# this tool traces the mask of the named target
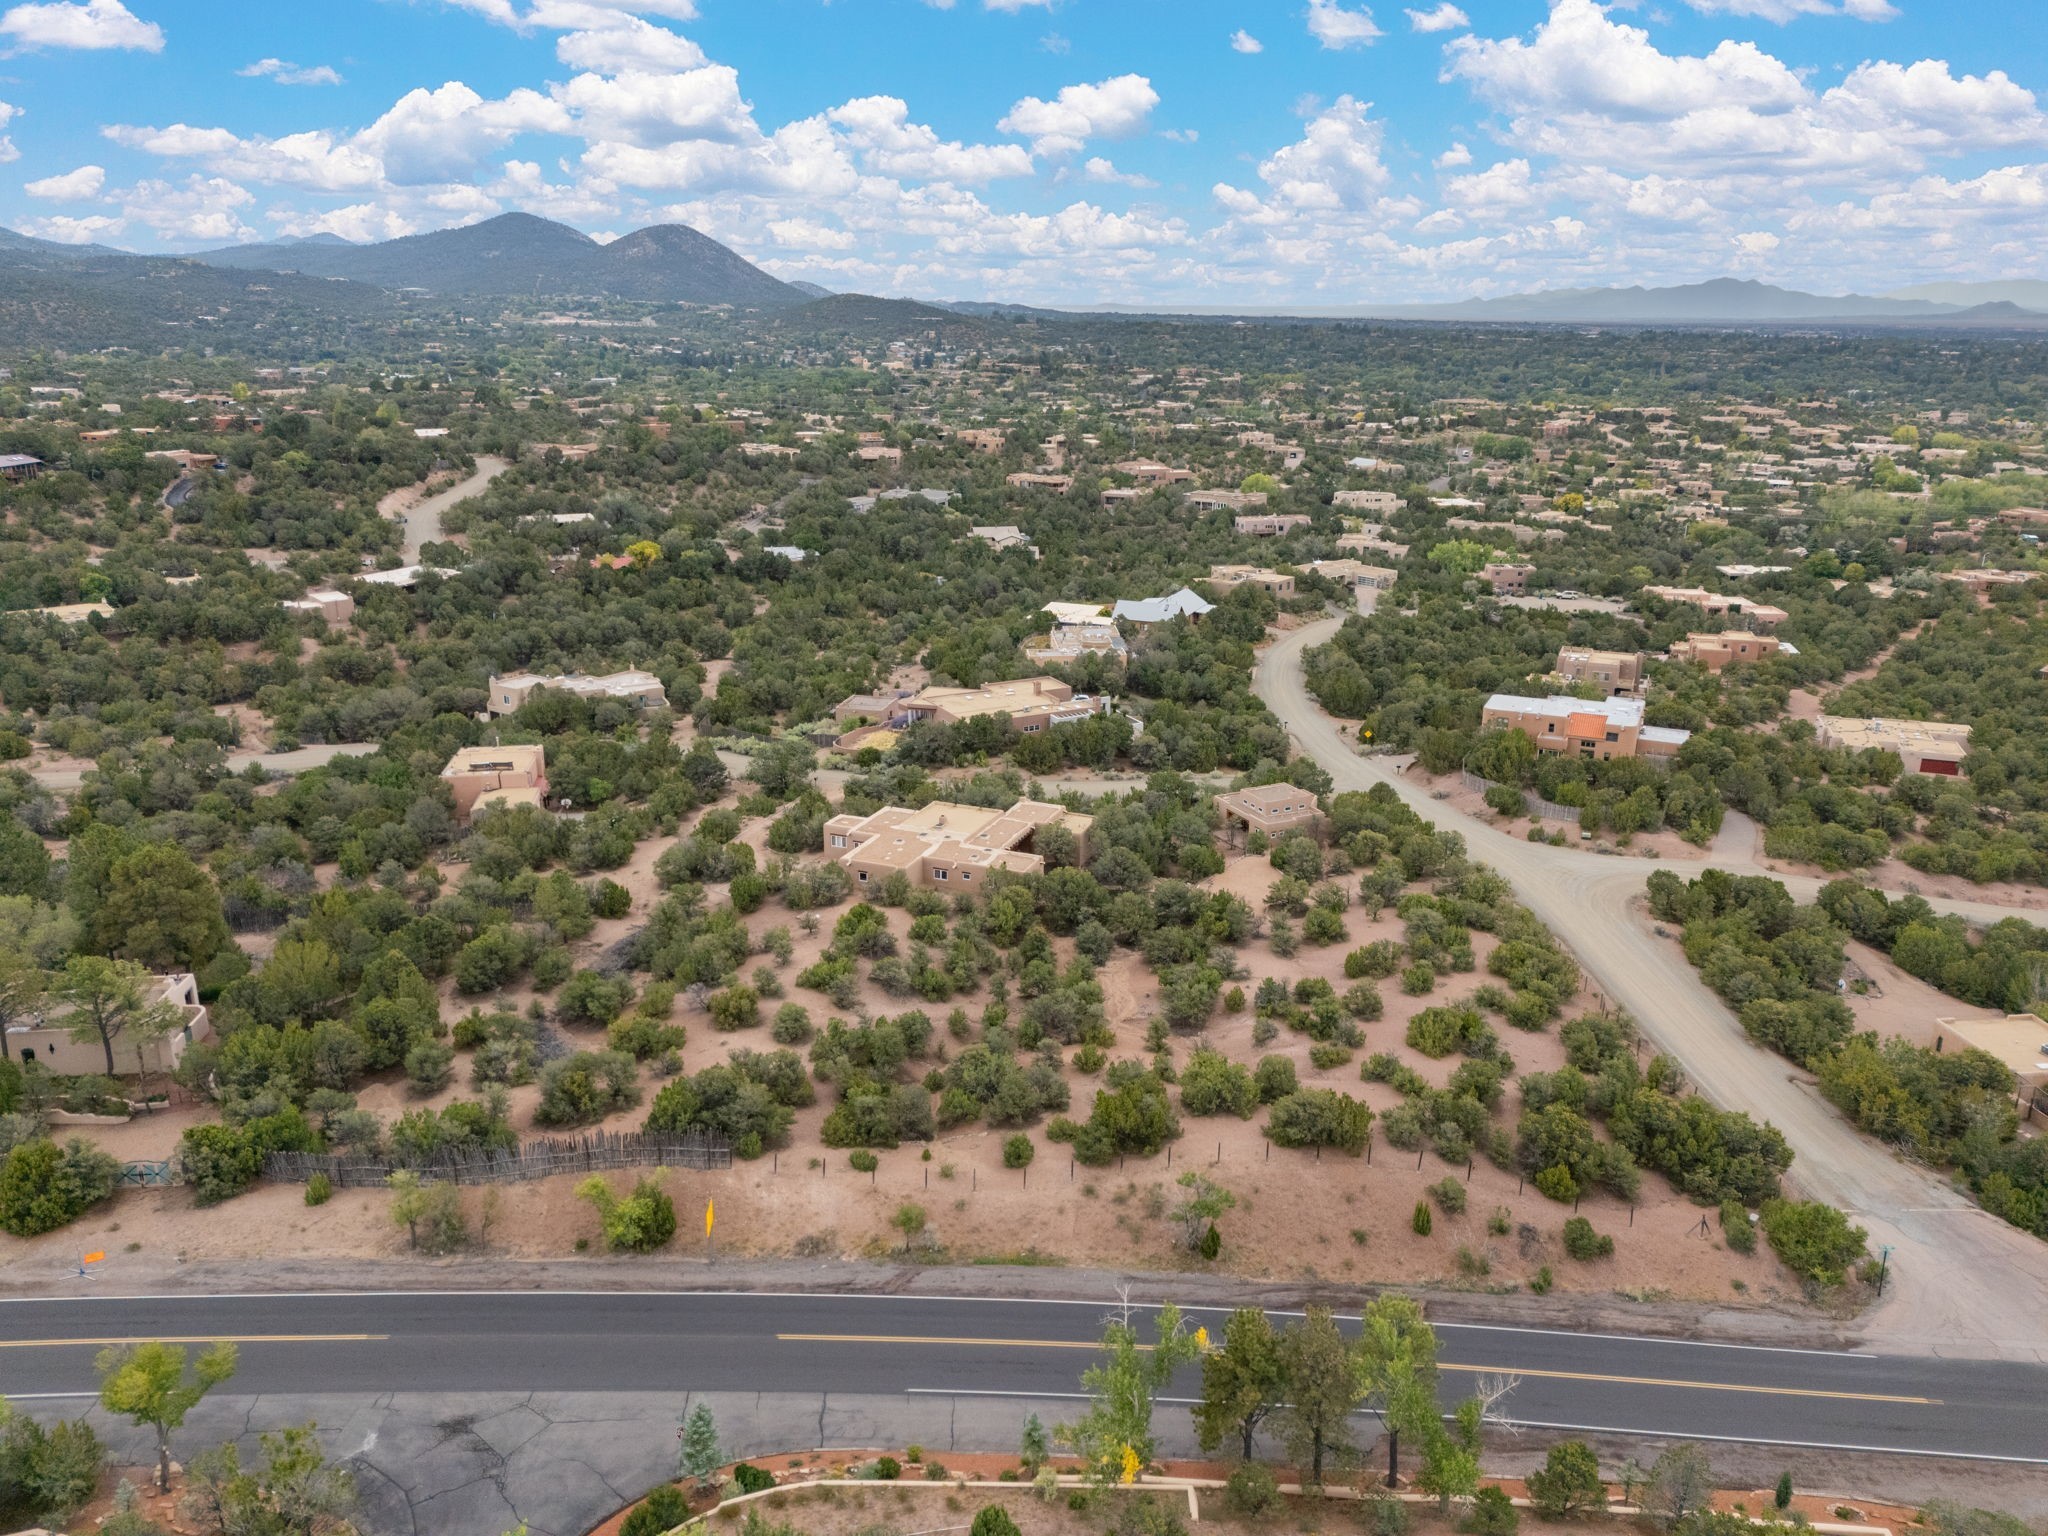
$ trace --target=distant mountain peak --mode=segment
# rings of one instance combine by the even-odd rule
[[[232,247],[200,253],[193,259],[214,265],[347,278],[387,288],[414,288],[436,293],[558,298],[599,295],[633,300],[769,308],[803,303],[806,297],[709,237],[681,223],[652,226],[604,245],[571,226],[515,210],[466,225],[366,245],[320,239]]]

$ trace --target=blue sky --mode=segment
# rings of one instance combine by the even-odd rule
[[[374,240],[526,208],[608,238],[651,222],[686,221],[784,276],[872,292],[1050,302],[1331,303],[1447,298],[1530,288],[1747,276],[1834,292],[1948,278],[2047,276],[2048,8],[2035,0],[1429,0],[1368,6],[1353,0],[135,0],[0,0],[0,223],[50,238],[165,251],[320,232]]]

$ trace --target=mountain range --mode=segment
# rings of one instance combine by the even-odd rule
[[[1878,324],[1999,325],[2027,328],[2048,326],[2048,282],[1944,283],[1882,295],[1820,295],[1743,279],[1719,278],[1692,284],[1650,288],[1639,286],[1549,290],[1436,304],[1354,304],[1266,307],[1199,306],[1180,313],[1221,316],[1573,324],[1720,325]],[[1092,312],[1140,313],[1123,307],[1094,306]]]
[[[1938,282],[1878,294],[1821,295],[1733,277],[1677,286],[1559,289],[1435,304],[1345,303],[1262,307],[1203,305],[1033,307],[996,300],[926,301],[833,294],[811,282],[783,282],[703,233],[678,223],[647,227],[605,244],[559,222],[510,212],[475,224],[373,243],[356,243],[326,234],[209,250],[185,257],[135,255],[102,245],[67,245],[0,229],[0,320],[55,328],[73,343],[134,344],[127,331],[155,340],[165,325],[217,323],[229,313],[258,324],[261,312],[307,312],[337,320],[363,317],[396,294],[677,303],[760,311],[780,329],[793,327],[817,339],[941,322],[970,323],[995,315],[1050,321],[1086,317],[1327,320],[1585,325],[1930,327],[1944,329],[2048,330],[2048,281]]]
[[[354,244],[331,237],[237,246],[199,252],[189,259],[217,267],[295,272],[311,276],[344,279],[389,289],[419,289],[433,294],[549,298],[605,297],[640,302],[677,302],[750,308],[779,308],[808,302],[810,292],[776,279],[725,246],[683,224],[656,225],[603,244],[566,225],[523,213],[506,213],[479,223],[369,244]]]

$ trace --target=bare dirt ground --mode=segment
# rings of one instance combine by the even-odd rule
[[[1453,812],[1487,821],[1511,836],[1524,837],[1531,827],[1540,828],[1544,835],[1562,834],[1566,846],[1600,854],[1617,855],[1675,863],[1704,860],[1710,853],[1666,829],[1632,834],[1625,842],[1607,831],[1585,840],[1577,822],[1544,817],[1502,816],[1486,805],[1482,792],[1466,789],[1457,775],[1429,776],[1411,767],[1408,774],[1411,781],[1426,786],[1431,797]]]
[[[1617,1241],[1613,1258],[1586,1264],[1562,1256],[1560,1228],[1571,1213],[1492,1165],[1448,1166],[1432,1153],[1399,1153],[1376,1134],[1369,1159],[1271,1148],[1256,1122],[1182,1115],[1184,1136],[1164,1154],[1085,1169],[1034,1129],[1038,1159],[1024,1172],[1002,1167],[1002,1144],[1012,1132],[976,1124],[879,1154],[873,1175],[857,1174],[818,1138],[832,1093],[799,1112],[787,1148],[721,1173],[671,1172],[666,1183],[690,1229],[704,1201],[717,1199],[719,1252],[736,1258],[802,1255],[884,1258],[902,1247],[889,1219],[906,1200],[926,1207],[931,1228],[918,1263],[1017,1257],[1075,1265],[1159,1270],[1205,1268],[1176,1245],[1177,1225],[1166,1219],[1180,1175],[1194,1168],[1231,1190],[1239,1203],[1223,1220],[1221,1271],[1249,1279],[1430,1284],[1477,1291],[1518,1288],[1547,1265],[1560,1291],[1798,1307],[1797,1287],[1767,1252],[1742,1256],[1722,1246],[1716,1225],[1651,1175],[1635,1208],[1610,1195],[1588,1195],[1578,1211]],[[198,1211],[184,1190],[129,1190],[73,1228],[17,1247],[28,1271],[82,1243],[183,1262],[255,1259],[287,1253],[363,1259],[403,1257],[404,1243],[382,1191],[340,1190],[326,1206],[306,1208],[298,1186],[263,1186],[220,1206]],[[1482,978],[1492,938],[1473,934],[1479,975],[1444,977],[1428,997],[1405,997],[1392,980],[1381,984],[1385,1018],[1365,1025],[1366,1046],[1342,1067],[1313,1068],[1307,1038],[1284,1030],[1268,1047],[1253,1047],[1251,1009],[1213,1018],[1205,1042],[1248,1064],[1266,1053],[1293,1059],[1304,1085],[1341,1088],[1382,1112],[1399,1101],[1392,1089],[1359,1080],[1358,1065],[1372,1051],[1391,1051],[1440,1086],[1458,1061],[1432,1061],[1404,1045],[1406,1025],[1421,1008],[1467,995]],[[565,1178],[502,1187],[487,1251],[522,1260],[567,1259],[602,1246],[598,1219]],[[782,1000],[801,1002],[820,1026],[833,1011],[825,999],[789,984],[829,943],[833,912],[807,937],[789,912],[767,908],[749,926],[789,925],[796,956],[781,972],[789,997],[765,1000],[759,1026],[724,1035],[680,1002],[674,1019],[688,1029],[684,1069],[695,1072],[741,1049],[775,1050],[766,1026]],[[1391,910],[1372,923],[1354,907],[1345,942],[1280,958],[1263,937],[1242,949],[1248,996],[1262,977],[1321,977],[1343,990],[1342,957],[1350,947],[1402,934]],[[1157,980],[1135,952],[1118,951],[1100,973],[1117,1056],[1142,1056]],[[669,840],[651,840],[613,877],[634,895],[633,913],[599,927],[575,947],[581,964],[643,921],[660,895],[652,866]],[[103,1143],[125,1159],[164,1156],[197,1111],[179,1111],[107,1131]],[[407,1109],[473,1096],[462,1052],[453,1087],[421,1100],[393,1075],[364,1086],[358,1102],[389,1120]],[[1540,1034],[1500,1029],[1518,1071],[1551,1071],[1564,1060],[1555,1024]],[[1259,905],[1276,872],[1263,857],[1235,856],[1210,884]],[[1431,1236],[1416,1236],[1409,1220],[1428,1187],[1448,1177],[1467,1187],[1463,1214],[1436,1213]],[[534,995],[523,986],[483,999],[444,998],[444,1017],[474,1006],[524,1008]],[[603,1129],[637,1130],[662,1079],[644,1068],[642,1105],[607,1118]],[[863,981],[859,1012],[895,1015],[916,1006]],[[511,1090],[512,1119],[522,1134],[534,1133],[535,1084]],[[1098,1081],[1069,1068],[1075,1118],[1086,1117]],[[600,1030],[563,1029],[577,1048],[603,1048]],[[926,1009],[940,1025],[938,1051],[955,1052],[943,1005]],[[910,915],[892,909],[889,924],[906,947]],[[473,1227],[482,1219],[482,1192],[463,1192]],[[754,820],[742,838],[759,847],[768,823]],[[1176,1039],[1173,1053],[1183,1062],[1194,1041]],[[985,999],[962,999],[972,1019]],[[1488,1230],[1498,1211],[1508,1231]]]
[[[949,1454],[938,1468],[904,1462],[901,1479],[838,1487],[821,1480],[850,1477],[885,1453],[903,1462],[907,1447],[812,1451],[754,1458],[753,1465],[776,1476],[783,1490],[719,1513],[704,1500],[707,1530],[736,1531],[750,1510],[797,1527],[809,1536],[853,1536],[857,1531],[881,1529],[939,1531],[966,1526],[981,1508],[994,1504],[1009,1512],[1020,1529],[1045,1536],[1087,1536],[1119,1526],[1118,1511],[1126,1499],[1149,1498],[1171,1506],[1184,1521],[1233,1536],[1287,1529],[1305,1532],[1356,1526],[1364,1513],[1354,1500],[1379,1483],[1373,1436],[1365,1433],[1358,1448],[1368,1454],[1329,1478],[1326,1494],[1294,1493],[1263,1518],[1248,1518],[1231,1513],[1219,1488],[1198,1489],[1191,1509],[1187,1487],[1166,1480],[1221,1481],[1234,1469],[1228,1462],[1167,1461],[1150,1472],[1145,1485],[1096,1493],[1074,1509],[1064,1489],[1050,1501],[1029,1488],[981,1486],[1002,1480],[1029,1481],[1013,1455]],[[1813,1492],[1795,1491],[1788,1514],[1807,1522],[1840,1522],[1840,1509],[1853,1509],[1855,1523],[1902,1532],[1919,1521],[1918,1508],[1822,1488]],[[1770,1486],[1725,1485],[1711,1500],[1721,1510],[1755,1513],[1772,1508],[1775,1478]],[[1549,1522],[1525,1507],[1518,1528],[1534,1536],[1622,1525],[1625,1517]],[[1410,1536],[1446,1536],[1460,1528],[1455,1517],[1442,1516],[1426,1500],[1408,1504]],[[1541,1463],[1542,1451],[1517,1455],[1512,1443],[1501,1457],[1490,1444],[1487,1461]],[[1526,1485],[1517,1475],[1485,1478],[1518,1500],[1527,1497]],[[1272,1469],[1283,1486],[1300,1484],[1297,1470],[1282,1465]],[[591,1532],[589,1536],[616,1536],[624,1511]],[[1609,1483],[1610,1501],[1623,1502],[1623,1485]],[[1063,1474],[1073,1471],[1071,1462],[1058,1457],[1050,1464]]]

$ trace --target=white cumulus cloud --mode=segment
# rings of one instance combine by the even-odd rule
[[[1240,28],[1234,32],[1230,40],[1230,45],[1233,50],[1241,54],[1257,54],[1263,52],[1263,44],[1246,30]]]
[[[93,198],[105,184],[106,176],[104,168],[95,164],[87,164],[69,172],[28,182],[24,189],[29,196],[52,201],[75,201]]]
[[[120,0],[52,0],[48,3],[17,4],[0,15],[0,33],[25,47],[91,50],[121,49],[160,52],[166,43],[162,27],[134,16]]]
[[[997,126],[1003,131],[1030,139],[1034,153],[1059,156],[1074,154],[1091,138],[1124,136],[1140,129],[1160,99],[1146,76],[1127,74],[1092,84],[1077,84],[1063,87],[1051,101],[1029,96],[1017,101]]]
[[[340,85],[343,77],[329,65],[301,66],[271,56],[257,61],[237,71],[240,76],[254,78],[270,78],[283,85]]]
[[[1384,35],[1367,8],[1347,9],[1336,0],[1309,0],[1307,22],[1309,32],[1324,49],[1337,50],[1368,46]]]
[[[1409,9],[1405,12],[1414,31],[1422,33],[1434,33],[1467,28],[1470,24],[1468,15],[1450,0],[1440,0],[1442,2],[1427,10]]]
[[[1031,175],[1033,168],[1030,154],[1018,144],[973,145],[941,140],[933,128],[909,122],[907,103],[896,97],[874,96],[849,101],[826,115],[845,132],[869,168],[897,178],[977,184],[1000,178]]]

